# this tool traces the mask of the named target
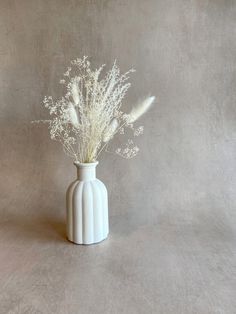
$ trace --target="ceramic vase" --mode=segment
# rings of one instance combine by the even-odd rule
[[[97,243],[107,238],[109,232],[108,213],[108,200],[106,187],[101,181],[96,178],[96,167],[99,162],[89,163],[78,163],[74,163],[77,168],[77,179],[73,182],[72,182],[67,191],[67,236],[70,241],[77,244],[92,244]]]

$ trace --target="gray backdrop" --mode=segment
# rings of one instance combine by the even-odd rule
[[[94,1],[38,0],[0,0],[0,134],[1,169],[0,230],[1,261],[0,278],[3,282],[0,300],[3,309],[1,313],[78,313],[102,313],[233,313],[236,305],[233,297],[235,268],[236,142],[236,92],[236,2],[232,0],[100,0]],[[109,193],[110,226],[111,238],[100,245],[87,248],[72,245],[65,241],[65,190],[76,174],[72,161],[63,154],[60,144],[50,140],[46,126],[29,124],[31,120],[47,118],[47,111],[40,105],[44,95],[61,95],[59,80],[70,60],[88,54],[95,67],[105,62],[109,68],[116,57],[123,72],[133,66],[137,71],[131,78],[132,86],[124,103],[130,108],[139,98],[149,94],[157,96],[156,104],[140,123],[145,127],[145,134],[137,140],[141,152],[136,158],[128,161],[113,155],[101,155],[97,173],[107,186]]]

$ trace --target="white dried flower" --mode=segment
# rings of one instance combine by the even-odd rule
[[[144,128],[143,126],[139,126],[138,128],[134,129],[134,136],[138,136],[142,134],[143,134]]]
[[[68,76],[69,78],[70,75],[71,67],[68,67],[67,71],[64,73],[64,76]]]
[[[86,56],[71,61],[71,65],[64,74],[64,78],[60,82],[66,89],[64,97],[54,101],[51,96],[44,98],[43,103],[50,113],[50,119],[43,121],[49,125],[51,139],[59,141],[63,146],[64,152],[74,159],[80,162],[91,162],[97,159],[99,155],[107,145],[117,132],[123,134],[126,128],[132,129],[136,135],[142,133],[142,127],[135,129],[133,124],[150,106],[155,97],[148,98],[140,105],[133,109],[129,115],[125,114],[121,109],[122,101],[131,84],[128,81],[130,73],[135,70],[132,69],[122,75],[115,61],[111,69],[106,73],[104,77],[100,78],[104,65],[95,70],[91,69],[90,63]],[[124,149],[118,148],[115,153],[125,158],[131,158],[135,156],[139,150],[130,139]]]
[[[134,157],[138,154],[139,150],[140,149],[136,146],[133,146],[133,140],[129,139],[127,143],[125,148],[121,149],[122,148],[118,148],[116,151],[116,155],[117,154],[122,157],[126,159],[130,159]]]
[[[115,134],[116,131],[119,125],[118,121],[115,117],[111,122],[110,124],[105,131],[103,137],[103,142],[106,143],[112,139]]]
[[[77,106],[79,103],[80,99],[79,95],[78,86],[79,78],[77,78],[72,82],[71,91],[73,100],[75,105]]]
[[[134,107],[133,107],[131,111],[127,116],[127,121],[128,123],[132,123],[136,121],[145,113],[146,113],[151,106],[155,99],[155,98],[156,97],[152,96],[145,99],[145,100],[139,103]]]
[[[72,125],[76,128],[80,127],[79,126],[79,122],[76,110],[75,111],[74,105],[70,102],[68,105],[68,111],[69,119]]]

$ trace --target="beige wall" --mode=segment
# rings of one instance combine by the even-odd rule
[[[141,152],[138,157],[129,162],[112,155],[102,155],[97,175],[106,183],[109,192],[111,223],[111,232],[126,232],[128,226],[134,227],[162,222],[190,224],[201,223],[211,226],[217,220],[230,225],[235,217],[236,157],[236,94],[235,90],[236,38],[236,1],[212,1],[157,0],[63,1],[24,1],[0,0],[0,118],[1,138],[0,142],[1,160],[1,215],[7,220],[15,217],[52,215],[52,221],[64,215],[64,193],[69,183],[74,179],[76,171],[70,160],[65,157],[59,144],[50,140],[45,126],[36,127],[30,124],[30,120],[46,118],[47,113],[40,104],[45,95],[54,95],[60,94],[58,80],[71,59],[85,55],[90,56],[95,66],[104,63],[110,66],[115,57],[123,71],[133,66],[137,70],[132,79],[133,85],[126,99],[128,106],[146,94],[157,95],[157,104],[143,119],[142,123],[145,127],[145,134],[138,141]],[[123,230],[116,225],[121,219],[125,220]]]

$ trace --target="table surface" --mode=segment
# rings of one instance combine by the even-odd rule
[[[52,199],[53,206],[49,207],[46,195],[36,198],[33,190],[19,193],[16,199],[12,198],[7,207],[1,207],[0,244],[0,294],[1,314],[12,313],[55,313],[59,314],[94,313],[176,313],[205,313],[214,313],[231,314],[235,313],[236,305],[235,293],[236,289],[235,277],[236,271],[236,247],[235,234],[226,219],[222,219],[220,212],[216,210],[214,215],[207,214],[206,219],[198,219],[190,221],[180,220],[164,211],[158,221],[146,223],[133,223],[129,216],[110,216],[110,237],[100,244],[87,246],[74,245],[66,240],[65,231],[65,214],[61,200]]]

